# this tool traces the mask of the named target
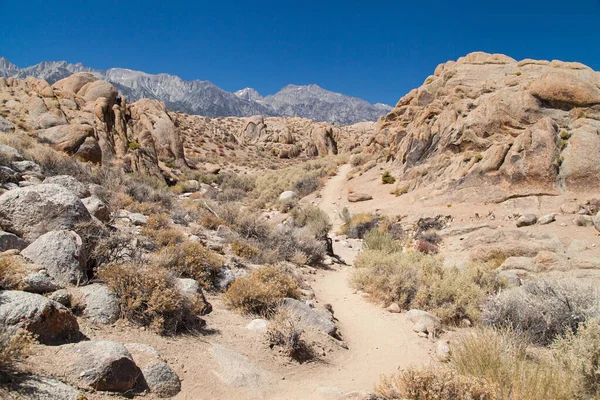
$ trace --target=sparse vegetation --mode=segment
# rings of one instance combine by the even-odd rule
[[[429,367],[420,369],[411,368],[390,376],[382,376],[376,387],[376,392],[387,400],[417,399],[422,400],[493,400],[500,399],[496,393],[496,388],[481,378],[459,375],[450,369]]]
[[[588,319],[600,317],[600,296],[597,289],[592,284],[585,284],[572,280],[551,281],[543,280],[529,282],[522,286],[506,290],[491,298],[485,304],[482,317],[484,325],[500,328],[504,327],[513,329],[524,334],[530,341],[540,344],[549,344],[556,338],[571,330],[575,331],[581,323]]]
[[[153,214],[148,217],[147,223],[142,230],[142,234],[152,239],[158,246],[162,247],[182,243],[185,239],[182,233],[176,228],[172,227],[169,217],[165,214]]]
[[[157,266],[141,266],[137,264],[131,263],[109,266],[100,270],[98,275],[116,295],[119,301],[122,316],[132,322],[141,326],[147,326],[158,333],[165,335],[173,334],[185,330],[193,330],[201,327],[203,321],[198,317],[208,312],[210,308],[201,295],[190,297],[185,296],[177,289],[175,280],[172,274],[164,268]]]
[[[341,233],[346,235],[351,238],[363,238],[365,234],[371,230],[376,227],[379,221],[379,217],[372,214],[366,213],[360,213],[351,217],[349,222],[342,226]]]
[[[275,347],[279,348],[282,353],[296,361],[303,362],[314,358],[314,354],[312,350],[302,338],[304,332],[299,323],[298,318],[291,313],[280,307],[275,313],[269,322],[267,330],[267,336],[271,348]]]
[[[26,330],[20,329],[19,331],[13,332],[6,331],[0,332],[0,373],[5,373],[10,371],[14,368],[15,364],[30,354],[32,350],[31,346],[35,341],[34,336]]]
[[[294,298],[298,298],[299,294],[299,286],[297,280],[281,266],[274,266],[268,265],[259,268],[253,271],[247,276],[236,279],[231,285],[224,296],[225,304],[229,307],[242,312],[247,312],[257,314],[266,314],[274,312],[281,300],[286,297]]]
[[[440,260],[432,256],[419,253],[404,253],[389,250],[394,248],[389,239],[384,242],[379,238],[378,243],[389,243],[380,250],[367,250],[360,253],[355,262],[355,269],[351,281],[352,286],[370,294],[372,299],[388,304],[398,303],[402,309],[417,308],[431,312],[441,318],[443,322],[455,324],[466,318],[473,322],[478,322],[481,314],[481,305],[487,295],[499,288],[492,269],[486,265],[482,266],[469,266],[464,269],[443,267]]]
[[[132,141],[133,142],[129,142],[128,146],[129,150],[136,150],[140,148],[140,146],[138,142]]]
[[[260,252],[257,248],[245,242],[237,240],[231,243],[231,247],[234,254],[239,257],[246,259],[250,259],[251,260],[259,256]]]
[[[24,276],[24,266],[22,261],[18,257],[14,256],[4,256],[0,258],[0,289],[9,290],[18,288],[21,281]]]
[[[217,275],[220,271],[224,263],[223,258],[215,252],[208,249],[201,243],[187,241],[180,244],[172,245],[165,247],[158,252],[156,261],[159,265],[172,271],[177,275],[181,277],[194,279],[200,283],[203,288],[208,289],[214,289]]]
[[[383,184],[392,184],[396,182],[396,180],[391,174],[389,171],[385,171],[382,175],[381,179]]]

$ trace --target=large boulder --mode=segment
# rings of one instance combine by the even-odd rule
[[[583,106],[587,105],[600,104],[600,89],[591,82],[581,79],[571,74],[560,71],[554,71],[545,73],[540,77],[532,82],[530,87],[530,91],[534,96],[546,101],[560,103]]]
[[[125,392],[134,388],[138,379],[142,374],[139,368],[135,363],[126,347],[119,343],[111,341],[86,341],[60,350],[67,360],[67,368],[72,375],[78,379],[78,387],[104,391]]]
[[[85,262],[82,247],[83,245],[81,237],[75,232],[66,230],[58,230],[49,232],[41,236],[22,251],[20,255],[44,267],[53,279],[62,284],[76,284],[84,282],[86,279]]]
[[[120,315],[120,309],[118,301],[114,293],[104,285],[98,284],[92,284],[80,288],[81,293],[83,294],[84,302],[84,315],[93,321],[102,324],[111,324],[117,321]]]
[[[337,328],[330,313],[312,308],[304,302],[289,298],[285,298],[281,306],[290,314],[298,319],[301,326],[305,328],[309,327],[325,333],[332,336],[336,336]]]
[[[87,84],[97,80],[91,73],[83,72],[73,74],[66,78],[62,79],[58,81],[53,84],[53,88],[58,89],[61,91],[74,94],[77,94],[81,88]]]
[[[77,152],[79,148],[85,141],[89,137],[93,137],[94,133],[94,129],[93,126],[86,124],[68,124],[66,125],[61,125],[38,131],[38,135],[41,139],[46,141],[55,149],[72,155]]]
[[[9,390],[15,393],[19,393],[20,397],[15,397],[15,399],[41,400],[81,400],[86,398],[80,391],[58,380],[46,377],[24,374],[23,375],[13,378]]]
[[[55,176],[49,177],[44,180],[44,184],[57,184],[67,189],[80,198],[84,198],[90,195],[89,191],[85,185],[72,176],[68,175],[57,175]]]
[[[19,291],[1,291],[0,296],[0,327],[14,332],[18,329],[24,329],[35,335],[40,343],[54,345],[78,340],[81,336],[76,317],[64,306],[41,295]]]
[[[0,227],[4,230],[15,234],[27,240],[32,241],[47,232],[54,230],[71,229],[80,223],[90,221],[91,216],[79,198],[64,187],[54,184],[41,184],[33,186],[11,190],[0,196]]]

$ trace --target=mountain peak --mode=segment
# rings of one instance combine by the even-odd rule
[[[261,96],[259,92],[252,88],[247,87],[243,89],[239,90],[234,93],[236,96],[245,100],[252,101],[258,101],[263,100],[263,97]]]

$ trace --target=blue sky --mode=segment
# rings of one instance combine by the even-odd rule
[[[507,54],[517,59],[529,58],[580,61],[600,71],[600,0],[543,1],[505,0],[501,2],[463,1],[370,2],[366,1],[216,1],[115,1],[93,2],[71,1],[3,0],[1,6],[3,16],[0,31],[0,54],[22,68],[46,60],[65,60],[103,69],[117,66],[154,73],[166,72],[187,79],[209,80],[226,90],[233,91],[250,85],[263,94],[274,93],[288,83],[303,84],[315,83],[327,89],[363,98],[369,101],[393,104],[412,88],[419,86],[438,64],[477,50]]]

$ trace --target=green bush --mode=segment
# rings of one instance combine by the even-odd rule
[[[396,182],[396,180],[391,174],[389,171],[385,171],[382,175],[382,183],[385,184],[392,184]]]

